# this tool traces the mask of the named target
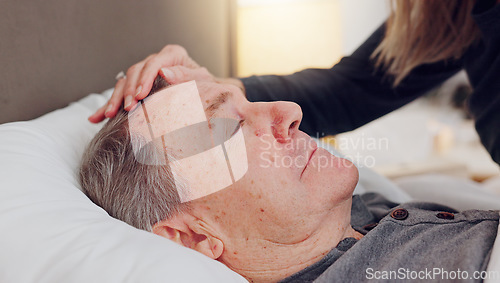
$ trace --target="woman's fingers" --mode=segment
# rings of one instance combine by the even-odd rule
[[[125,84],[123,88],[124,104],[124,109],[128,111],[136,102],[135,97],[137,92],[138,84],[139,77],[144,66],[146,60],[144,60],[134,65],[127,70],[127,78]]]
[[[159,53],[149,57],[146,59],[137,83],[137,86],[135,98],[137,101],[145,98],[150,91],[154,80],[162,67],[181,66],[191,69],[199,68],[199,65],[193,60],[189,56],[186,50],[182,46],[176,45],[166,45]],[[171,84],[176,83],[170,81],[166,81]]]
[[[125,84],[126,79],[124,78],[125,79],[120,79],[116,84],[112,95],[110,99],[107,104],[107,107],[104,114],[106,118],[111,118],[115,116],[123,101],[123,88]]]
[[[161,68],[160,73],[159,73],[168,83],[172,84],[176,84],[185,82],[193,80],[204,81],[208,81],[212,82],[215,81],[214,76],[210,74],[206,68],[202,67],[196,68],[194,69],[183,66],[173,66],[171,67],[167,67]]]
[[[166,59],[159,57],[162,55],[158,54],[146,61],[141,70],[138,78],[137,85],[137,90],[134,96],[135,100],[140,100],[145,98],[150,91],[152,87],[154,81],[159,71],[162,66],[163,61],[167,61]]]
[[[138,77],[137,69],[141,68],[138,62],[133,69],[132,66],[127,73],[127,78],[120,79],[116,84],[112,95],[107,104],[102,107],[89,117],[90,122],[97,123],[107,118],[111,118],[115,116],[122,103],[124,104],[124,109],[128,111],[137,103],[137,100],[143,99],[142,95],[135,97],[126,94],[125,88],[133,89],[135,84],[133,83]],[[177,84],[193,80],[204,81],[215,81],[215,78],[210,74],[206,68],[201,67],[195,68],[191,68],[183,66],[162,67],[159,72],[157,71],[159,67],[149,66],[145,62],[143,69],[146,75],[151,75],[153,80],[159,74],[170,84]],[[145,90],[147,85],[142,85]],[[147,87],[151,90],[151,85]]]
[[[98,123],[102,121],[106,118],[104,114],[108,106],[107,102],[105,105],[104,105],[100,108],[93,114],[89,117],[88,118],[89,121],[93,123]]]
[[[172,44],[174,45],[168,45],[163,48],[158,54],[165,62],[164,62],[163,66],[173,66],[180,65],[184,66],[188,68],[198,68],[200,67],[195,61],[190,58],[186,49],[179,45]]]
[[[115,116],[122,103],[124,104],[124,109],[128,111],[133,108],[137,101],[145,98],[150,91],[156,76],[160,73],[170,85],[191,80],[205,80],[214,81],[214,77],[204,68],[200,68],[198,64],[190,58],[187,52],[182,46],[176,45],[167,45],[157,54],[152,54],[142,61],[134,65],[127,70],[127,77],[119,80],[116,84],[112,96],[106,105],[102,107],[89,117],[90,122],[97,123],[107,118],[111,118]],[[162,72],[162,67],[166,69]]]
[[[121,78],[123,79],[119,79],[115,86],[112,96],[106,104],[100,108],[93,114],[87,119],[93,123],[98,123],[107,118],[111,118],[115,116],[123,100],[123,95],[122,91],[125,83],[125,78]]]

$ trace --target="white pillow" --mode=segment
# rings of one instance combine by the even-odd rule
[[[244,278],[220,263],[151,233],[139,230],[112,218],[103,210],[94,204],[80,191],[77,176],[78,165],[85,146],[101,126],[90,123],[85,119],[107,100],[104,96],[93,94],[69,106],[31,121],[10,123],[0,126],[0,282],[247,282]],[[104,93],[109,98],[111,89]]]

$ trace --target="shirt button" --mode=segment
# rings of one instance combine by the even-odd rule
[[[440,212],[436,214],[436,218],[437,217],[441,219],[451,220],[454,219],[454,215],[453,213],[445,212]]]
[[[403,220],[407,218],[408,216],[408,211],[406,209],[400,208],[392,211],[390,215],[391,215],[391,217],[397,220]]]

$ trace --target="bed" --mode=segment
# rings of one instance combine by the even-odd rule
[[[90,124],[85,118],[106,101],[111,93],[111,89],[101,94],[92,94],[64,108],[53,111],[32,121],[7,123],[0,126],[0,224],[2,228],[0,239],[0,250],[1,282],[157,282],[161,281],[178,282],[246,282],[243,278],[223,265],[204,256],[153,234],[139,230],[111,217],[103,210],[94,204],[81,192],[76,176],[81,155],[87,143],[102,125]],[[395,202],[411,201],[412,190],[403,191],[388,179],[363,166],[360,170],[360,180],[355,193],[370,191],[380,192]],[[457,191],[452,195],[444,188],[441,201],[446,203],[468,198],[467,204],[489,209],[499,202],[498,196],[485,191],[481,193],[455,187],[455,190],[462,190],[466,194],[461,194]]]
[[[81,192],[76,176],[81,155],[87,143],[102,125],[91,125],[85,118],[106,101],[111,93],[110,89],[102,94],[92,94],[64,108],[49,113],[32,121],[7,123],[0,126],[0,224],[2,228],[0,247],[1,282],[157,282],[167,278],[171,282],[246,282],[240,276],[219,263],[188,249],[155,235],[139,230],[112,218],[103,210],[94,204]],[[357,189],[360,193],[367,190],[381,191],[397,202],[411,199],[404,192],[399,190],[386,179],[367,169],[362,171],[363,178]]]
[[[139,230],[111,217],[103,210],[91,202],[80,189],[76,176],[80,159],[85,146],[102,125],[92,125],[85,119],[105,102],[113,90],[90,94],[113,86],[115,73],[163,46],[168,40],[157,36],[158,32],[168,33],[168,29],[153,21],[164,17],[156,14],[160,7],[175,7],[174,1],[148,1],[140,5],[132,1],[106,2],[90,1],[84,4],[76,1],[52,1],[28,4],[9,1],[0,13],[10,15],[0,18],[2,35],[10,34],[14,41],[24,43],[26,48],[19,48],[3,43],[2,62],[6,62],[1,71],[1,122],[11,122],[0,125],[0,265],[0,282],[247,282],[244,278],[218,262],[153,234]],[[397,202],[410,201],[420,189],[409,186],[405,190],[368,168],[360,168],[360,181],[355,192],[376,191]],[[500,196],[486,190],[475,191],[466,188],[459,190],[441,190],[433,198],[457,206],[471,206],[488,209],[500,209]],[[128,28],[129,34],[139,34],[144,28],[149,30],[139,42],[132,41],[118,52],[112,36],[115,31]],[[56,50],[45,50],[47,40],[67,43],[57,46]],[[216,8],[227,8],[229,1],[216,1]],[[141,9],[152,13],[138,16],[134,11]],[[64,33],[54,27],[69,23]],[[491,268],[498,270],[499,261],[492,260]],[[105,30],[96,35],[88,31],[96,31],[100,26]],[[126,25],[128,18],[133,18],[136,25]],[[204,47],[208,57],[214,46]],[[187,1],[187,6],[178,9],[188,9],[195,1]],[[214,16],[210,7],[206,12],[206,17]],[[150,31],[152,25],[161,26],[156,31]],[[97,43],[99,48],[84,51]],[[227,70],[219,69],[218,73],[223,75]],[[66,38],[74,35],[75,42]],[[75,50],[79,43],[84,43]]]

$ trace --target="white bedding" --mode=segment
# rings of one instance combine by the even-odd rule
[[[112,91],[108,90],[102,95],[93,94],[63,109],[55,111],[29,122],[19,122],[0,125],[0,282],[217,282],[246,282],[246,280],[223,265],[200,254],[150,233],[136,229],[107,215],[105,211],[95,205],[80,191],[76,176],[80,157],[86,144],[99,129],[101,125],[92,125],[85,119],[103,104]],[[411,199],[409,195],[387,179],[366,168],[360,168],[360,181],[355,192],[376,191],[397,202],[403,202]]]
[[[0,282],[215,282],[247,282],[243,278],[220,263],[148,232],[141,231],[111,217],[103,210],[94,204],[80,191],[76,176],[79,160],[86,144],[100,127],[89,123],[85,118],[106,100],[99,95],[92,95],[76,103],[32,121],[0,125]]]

